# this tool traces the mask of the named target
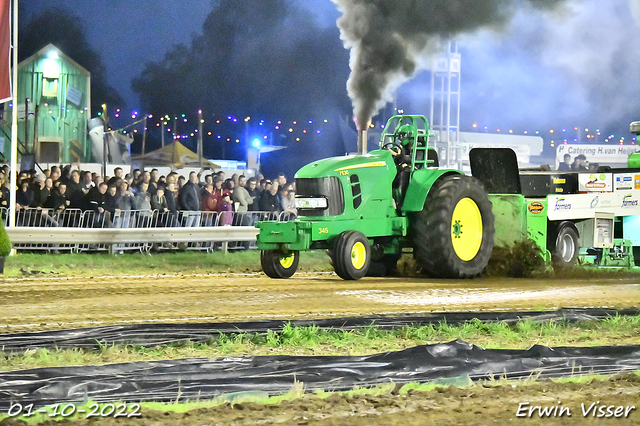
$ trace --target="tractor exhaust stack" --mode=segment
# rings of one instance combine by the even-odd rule
[[[358,130],[357,150],[357,154],[359,155],[363,155],[367,154],[368,150],[367,146],[368,138],[368,133],[367,129],[362,129],[364,130]]]

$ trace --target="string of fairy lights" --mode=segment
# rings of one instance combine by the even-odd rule
[[[239,118],[233,115],[228,115],[223,118],[215,118],[204,119],[200,110],[197,118],[190,118],[184,113],[156,117],[147,114],[147,130],[153,128],[162,129],[171,139],[180,140],[198,137],[200,124],[207,124],[207,130],[203,129],[203,134],[214,137],[215,139],[238,143],[243,139],[237,135],[244,137],[249,133],[252,138],[259,137],[266,141],[272,136],[273,131],[294,137],[297,142],[301,142],[305,135],[321,134],[329,122],[326,118],[318,120],[311,119],[286,121],[279,120],[269,123],[264,119],[254,119],[250,116]],[[122,128],[124,133],[140,133],[143,129],[132,127],[144,121],[144,115],[135,110],[129,115],[135,122]],[[113,117],[118,118],[123,116],[121,109],[117,109]]]
[[[479,131],[501,133],[541,136],[549,139],[549,143],[552,148],[560,144],[573,144],[586,143],[590,144],[601,143],[616,143],[623,145],[628,142],[634,146],[637,141],[637,137],[633,136],[629,138],[612,134],[607,135],[602,133],[599,128],[584,128],[576,126],[572,127],[563,127],[559,129],[550,129],[546,132],[537,130],[533,131],[524,130],[517,132],[512,129],[506,130],[499,127],[494,129],[487,126],[481,126],[473,122],[472,127],[475,131]]]
[[[239,143],[250,132],[251,138],[260,137],[266,141],[273,136],[273,131],[284,137],[293,137],[296,142],[300,142],[309,136],[322,134],[329,122],[326,118],[317,119],[283,120],[268,121],[264,119],[257,119],[250,116],[240,117],[233,115],[214,116],[204,119],[200,110],[196,118],[189,118],[197,114],[166,114],[160,117],[147,115],[147,131],[151,128],[163,129],[170,138],[183,140],[198,137],[200,124],[208,127],[202,133],[218,140]],[[545,131],[537,130],[517,130],[495,127],[483,126],[475,122],[470,126],[472,131],[477,132],[531,136],[542,136],[552,149],[561,144],[578,144],[583,143],[592,144],[601,143],[622,145],[627,144],[635,145],[638,141],[636,136],[626,137],[613,134],[605,134],[597,127],[593,128],[576,126],[551,129]],[[138,133],[143,129],[135,127],[144,121],[144,115],[135,110],[130,113],[131,119],[137,121],[122,128],[125,133],[129,132]],[[116,109],[114,118],[128,117],[121,109]],[[374,125],[370,126],[384,128],[383,124]]]

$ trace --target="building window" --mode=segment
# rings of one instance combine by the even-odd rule
[[[58,78],[51,78],[43,77],[43,91],[42,95],[46,97],[57,97],[58,93]]]

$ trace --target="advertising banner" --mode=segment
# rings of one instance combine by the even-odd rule
[[[568,170],[560,164],[565,163],[565,155],[569,164],[573,164],[578,156],[583,156],[586,162],[585,167],[591,164],[617,166],[626,166],[628,156],[632,153],[640,150],[640,147],[636,145],[599,145],[577,144],[561,144],[556,149],[556,161],[555,165],[557,170]]]

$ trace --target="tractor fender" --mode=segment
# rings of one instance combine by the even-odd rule
[[[461,175],[461,171],[451,170],[429,169],[418,169],[413,172],[401,208],[402,213],[421,211],[424,207],[426,199],[433,185],[444,176],[453,175]]]

